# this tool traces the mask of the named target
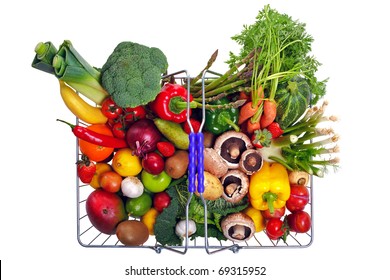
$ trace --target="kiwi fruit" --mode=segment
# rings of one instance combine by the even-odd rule
[[[184,150],[177,150],[172,156],[166,159],[165,164],[165,171],[171,178],[176,179],[180,178],[181,177],[186,174],[189,162],[188,156],[188,152]]]
[[[118,224],[116,231],[116,234],[119,241],[126,246],[138,246],[143,244],[147,241],[149,237],[149,233],[148,229],[145,224],[137,220],[127,220]]]

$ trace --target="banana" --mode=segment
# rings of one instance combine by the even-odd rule
[[[104,115],[99,107],[95,107],[89,104],[84,100],[70,87],[64,82],[60,80],[60,90],[61,96],[65,104],[70,111],[78,118],[82,121],[91,124],[101,124],[107,122],[107,117]]]

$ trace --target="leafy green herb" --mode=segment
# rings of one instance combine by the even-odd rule
[[[208,211],[217,214],[224,216],[225,216],[231,213],[239,212],[244,209],[248,206],[248,201],[246,197],[245,197],[239,202],[235,203],[227,202],[225,199],[221,198],[218,199],[213,201],[208,201],[206,202]]]
[[[242,32],[232,37],[241,47],[239,54],[230,53],[230,58],[227,62],[231,67],[252,52],[256,52],[253,69],[252,82],[253,97],[256,99],[257,90],[260,86],[270,91],[270,98],[272,99],[277,88],[278,83],[286,82],[296,75],[300,75],[307,79],[311,89],[312,97],[312,102],[315,104],[325,93],[326,86],[325,85],[327,80],[319,81],[315,75],[320,64],[314,57],[310,55],[313,38],[306,31],[306,25],[298,21],[294,20],[288,15],[280,13],[266,5],[263,10],[259,11],[254,24],[250,25],[244,25]]]
[[[217,239],[218,240],[227,240],[227,239],[223,234],[221,229],[216,226],[218,225],[212,225],[208,224],[207,229],[207,234],[208,238],[213,237]],[[195,239],[197,237],[205,237],[205,228],[204,223],[197,223],[196,225],[197,229],[196,233],[191,236],[191,240]]]

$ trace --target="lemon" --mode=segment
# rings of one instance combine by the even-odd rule
[[[141,218],[141,222],[145,224],[148,229],[150,235],[154,235],[154,225],[156,221],[156,219],[159,214],[159,212],[154,208],[150,208]]]
[[[147,193],[143,193],[141,196],[134,198],[128,198],[125,205],[126,210],[128,214],[134,217],[140,217],[142,216],[150,210],[152,206],[152,200],[151,195]]]
[[[131,176],[135,176],[139,174],[142,170],[142,166],[140,158],[132,153],[133,152],[131,149],[127,148],[122,148],[117,151],[114,155],[112,161],[112,168],[119,174],[123,177]]]

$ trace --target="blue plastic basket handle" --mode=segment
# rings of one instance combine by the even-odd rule
[[[196,171],[197,167],[196,162],[196,134],[192,131],[189,135],[189,155],[188,176],[188,182],[189,180],[188,186],[188,190],[190,193],[194,193],[196,189]]]
[[[196,152],[197,158],[196,156],[197,162],[197,189],[198,193],[203,193],[204,191],[204,136],[202,132],[198,132],[196,135]]]
[[[202,95],[202,118],[200,126],[199,131],[195,132],[190,119],[190,98],[189,77],[187,76],[188,80],[187,85],[188,85],[187,92],[187,122],[191,131],[189,135],[189,155],[188,178],[189,181],[188,186],[188,191],[193,194],[196,190],[199,194],[204,192],[204,136],[202,132],[203,127],[205,120],[205,95],[203,90]]]

